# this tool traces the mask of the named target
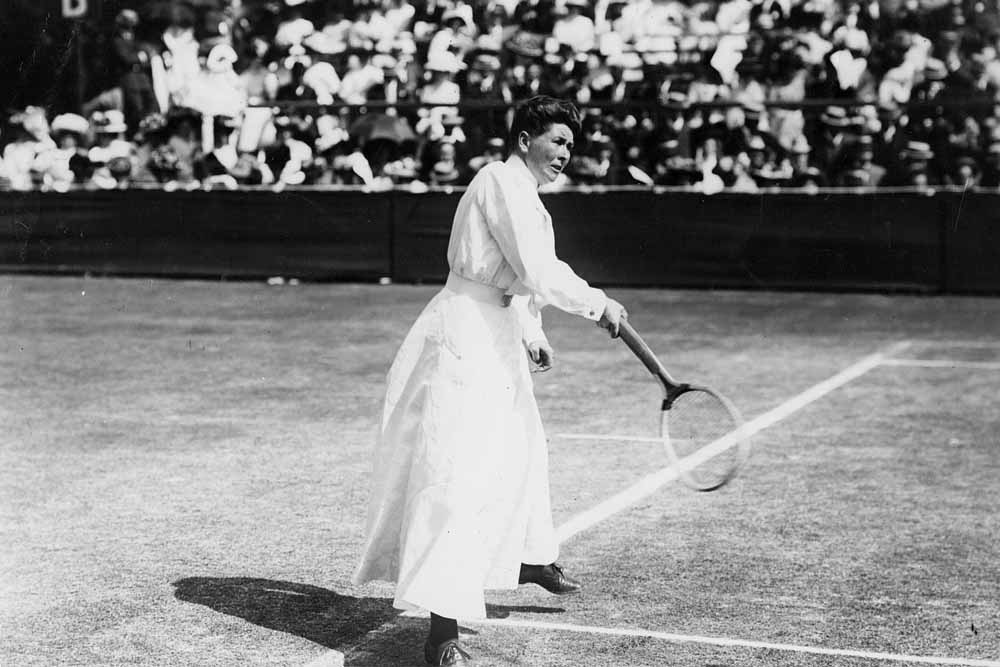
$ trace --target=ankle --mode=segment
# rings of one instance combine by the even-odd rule
[[[459,639],[457,620],[441,616],[431,613],[431,619],[429,637],[429,641],[436,646],[450,639]]]

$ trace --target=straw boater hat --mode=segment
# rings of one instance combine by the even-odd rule
[[[909,161],[926,161],[931,159],[935,156],[929,144],[925,142],[915,141],[909,141],[902,152],[902,157]]]

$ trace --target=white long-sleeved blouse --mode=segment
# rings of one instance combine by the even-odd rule
[[[514,299],[513,306],[531,314],[527,320],[522,316],[526,342],[543,337],[538,313],[545,304],[596,321],[602,316],[608,298],[603,291],[592,287],[556,256],[552,221],[537,192],[538,183],[522,159],[515,155],[502,162],[491,163],[477,173],[459,202],[453,223],[447,256],[451,271],[465,278],[502,289],[528,299]]]

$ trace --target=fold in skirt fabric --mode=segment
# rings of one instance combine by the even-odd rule
[[[407,335],[389,371],[382,423],[374,454],[372,492],[367,520],[367,539],[355,583],[377,580],[396,582],[395,607],[403,609],[422,608],[450,618],[481,618],[485,616],[484,589],[516,588],[521,562],[545,564],[556,560],[558,548],[552,524],[549,498],[547,448],[515,312],[445,288],[432,299]]]

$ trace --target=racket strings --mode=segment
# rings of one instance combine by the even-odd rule
[[[709,391],[695,389],[679,395],[664,416],[664,442],[680,462],[683,473],[689,476],[698,488],[713,488],[725,482],[733,474],[740,463],[742,448],[734,444],[725,448],[719,440],[739,427],[741,421],[725,402]]]

